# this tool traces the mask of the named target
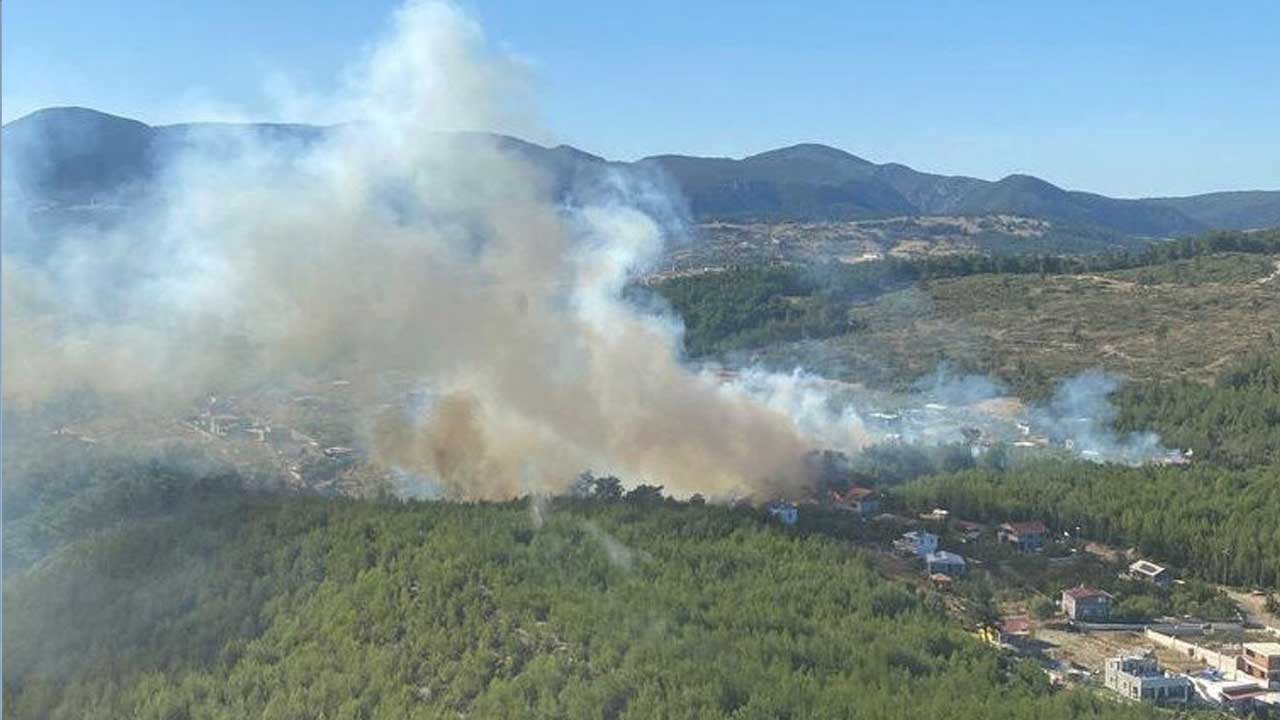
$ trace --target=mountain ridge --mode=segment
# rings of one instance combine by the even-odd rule
[[[1066,189],[1030,174],[1012,174],[996,180],[924,172],[897,162],[876,163],[835,147],[817,143],[800,143],[737,158],[660,154],[629,162],[610,160],[567,144],[549,147],[501,134],[498,141],[520,153],[553,177],[552,187],[563,195],[606,170],[629,170],[667,178],[684,198],[690,215],[698,221],[830,221],[937,215],[1016,215],[1141,237],[1172,237],[1219,229],[1253,229],[1280,225],[1280,191],[1232,190],[1180,197],[1116,198],[1083,191]],[[246,133],[269,140],[308,143],[324,137],[336,127],[295,123],[187,123],[152,125],[83,107],[61,107],[39,110],[2,126],[6,149],[5,186],[12,192],[46,201],[78,203],[151,180],[168,152],[198,133],[220,137]]]

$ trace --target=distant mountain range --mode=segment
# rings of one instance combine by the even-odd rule
[[[692,217],[700,221],[838,221],[904,216],[1011,215],[1041,219],[1062,225],[1097,229],[1128,236],[1165,237],[1193,234],[1213,229],[1244,229],[1280,226],[1280,191],[1222,192],[1175,198],[1116,199],[1093,193],[1066,190],[1031,175],[1011,175],[997,181],[925,173],[897,163],[876,164],[833,147],[816,144],[794,145],[739,159],[660,155],[629,163],[613,162],[565,145],[549,148],[502,135],[498,139],[551,174],[558,192],[569,194],[603,172],[635,172],[662,179],[681,191]],[[304,145],[322,139],[331,128],[289,124],[192,124],[155,126],[82,108],[49,108],[6,124],[2,132],[5,205],[83,207],[146,185],[173,152],[199,131],[202,140],[250,136],[274,142]]]

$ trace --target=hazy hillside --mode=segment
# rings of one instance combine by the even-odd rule
[[[900,164],[878,165],[836,149],[808,143],[763,153],[738,160],[659,155],[639,162],[659,166],[677,180],[687,196],[694,215],[700,219],[824,220],[920,215],[975,215],[1010,214],[1099,228],[1132,235],[1163,236],[1188,234],[1211,227],[1169,206],[1156,203],[1114,199],[1084,192],[1069,192],[1038,178],[1017,174],[995,182],[922,173]],[[1280,193],[1275,193],[1261,208],[1280,207]]]
[[[1280,226],[1280,205],[1277,201],[1277,191],[1237,191],[1212,193],[1197,196],[1147,199],[1145,203],[1172,208],[1202,224],[1220,229],[1251,229]]]
[[[677,180],[689,201],[693,213],[701,219],[844,219],[917,214],[918,209],[893,188],[874,178],[876,165],[842,151],[821,145],[806,144],[772,151],[738,160],[667,155],[647,158],[639,164],[657,166]]]
[[[911,216],[959,215],[963,216],[1014,215],[1133,236],[1173,237],[1213,229],[1243,229],[1280,225],[1280,191],[1226,192],[1179,198],[1116,199],[1090,193],[1065,190],[1039,178],[1017,174],[995,181],[924,173],[897,163],[877,164],[823,144],[800,144],[739,159],[660,155],[630,163],[613,162],[568,146],[548,148],[507,136],[499,139],[545,170],[558,197],[590,192],[610,172],[638,174],[684,200],[693,220],[834,221]],[[269,125],[188,124],[155,127],[81,108],[52,108],[31,114],[4,126],[6,203],[24,201],[41,212],[64,215],[81,206],[108,204],[149,181],[173,150],[199,139],[202,148],[235,150],[237,141],[246,137],[274,143],[309,143],[333,130],[309,125]]]
[[[153,127],[137,121],[82,108],[57,108],[40,111],[6,124],[3,129],[5,193],[42,202],[91,202],[151,179],[175,151],[197,142],[207,151],[234,151],[237,140],[252,139],[265,142],[302,143],[319,140],[328,129],[314,126],[287,124],[259,124],[195,123]]]

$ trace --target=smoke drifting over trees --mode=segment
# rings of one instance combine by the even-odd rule
[[[626,178],[588,192],[593,204],[559,208],[540,174],[485,135],[456,132],[518,128],[532,116],[522,67],[488,49],[477,25],[449,5],[412,2],[396,13],[392,34],[347,76],[343,95],[324,101],[343,116],[359,120],[306,147],[284,145],[250,137],[204,143],[195,129],[190,147],[166,167],[151,209],[112,231],[66,239],[46,264],[4,258],[5,401],[25,406],[85,386],[123,403],[176,406],[203,393],[340,367],[370,386],[382,372],[408,372],[420,378],[429,399],[416,413],[370,406],[371,447],[380,461],[441,484],[452,497],[495,497],[559,489],[586,466],[661,481],[675,491],[748,494],[782,492],[803,482],[808,439],[789,415],[680,364],[677,325],[619,301],[627,277],[657,256],[673,217],[655,217],[653,192]],[[628,199],[644,193],[643,213]]]
[[[206,394],[274,386],[296,378],[338,375],[351,378],[370,457],[390,471],[455,498],[498,498],[561,491],[585,468],[664,486],[677,495],[699,492],[712,498],[795,496],[812,481],[806,455],[816,447],[851,452],[895,433],[869,433],[860,416],[866,409],[809,375],[751,372],[732,382],[682,363],[679,321],[622,299],[627,281],[657,260],[681,227],[680,201],[661,180],[632,172],[593,173],[567,196],[513,148],[485,130],[541,136],[524,66],[490,49],[476,24],[451,5],[414,1],[397,11],[390,34],[344,76],[339,95],[301,103],[352,121],[306,138],[195,125],[124,220],[108,229],[71,229],[40,259],[6,255],[3,262],[4,400],[12,407],[34,407],[68,392],[88,389],[120,407],[171,413]],[[388,402],[385,377],[410,378],[422,391],[413,406]],[[954,429],[927,435],[934,441],[959,441]],[[1103,438],[1110,428],[1090,422],[1085,429]]]

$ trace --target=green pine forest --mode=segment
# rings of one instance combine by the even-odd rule
[[[151,468],[166,478],[168,511],[72,542],[5,586],[5,708],[11,717],[68,718],[883,718],[1144,718],[1155,712],[1078,692],[1053,692],[1039,669],[979,643],[943,614],[938,599],[878,576],[857,550],[827,535],[783,531],[751,509],[631,498],[490,504],[333,500],[248,494],[227,483],[198,482]]]

